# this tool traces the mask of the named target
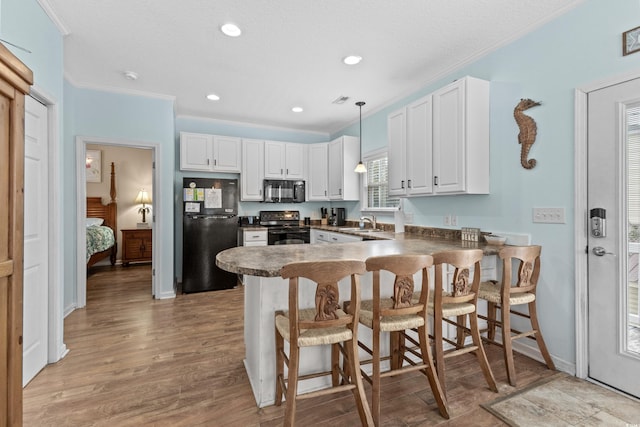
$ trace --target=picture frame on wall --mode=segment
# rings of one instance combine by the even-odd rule
[[[622,42],[623,52],[623,56],[625,56],[640,51],[640,25],[623,33]]]
[[[99,183],[102,181],[101,164],[101,150],[92,150],[86,149],[86,169],[85,173],[86,177],[86,182],[95,183]]]

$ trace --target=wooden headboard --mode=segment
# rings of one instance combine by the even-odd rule
[[[111,201],[107,204],[103,206],[101,197],[86,197],[86,216],[90,218],[101,218],[105,220],[103,224],[113,229],[115,234],[117,231],[117,209],[116,196],[114,163],[112,161],[111,166],[111,174],[110,193]]]

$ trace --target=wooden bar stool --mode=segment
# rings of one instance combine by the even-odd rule
[[[437,403],[440,414],[445,418],[449,419],[449,411],[445,396],[436,373],[427,332],[427,303],[429,292],[428,269],[434,261],[430,255],[393,255],[367,258],[366,269],[373,272],[373,300],[361,301],[360,323],[373,330],[372,349],[362,342],[358,342],[359,346],[372,356],[371,360],[361,362],[361,365],[372,363],[373,369],[371,377],[362,371],[363,376],[372,386],[372,413],[375,425],[380,426],[380,404],[381,378],[417,371],[423,372],[426,376]],[[420,363],[402,355],[409,365],[402,367],[402,360],[392,363],[392,369],[381,373],[381,360],[391,359],[380,355],[380,332],[388,332],[392,334],[394,343],[399,337],[393,333],[401,333],[405,339],[414,343],[417,349],[409,350],[420,359]],[[423,291],[418,301],[412,301],[414,286],[414,274],[422,271],[421,282]],[[381,284],[381,270],[387,271],[395,275],[395,281]],[[406,335],[405,330],[417,330],[417,342],[412,336]],[[381,290],[384,286],[391,296],[390,298],[381,298]]]
[[[484,253],[478,249],[470,249],[439,252],[433,255],[435,270],[435,284],[433,304],[428,308],[434,319],[434,340],[436,367],[443,389],[446,391],[444,359],[472,352],[476,355],[486,381],[492,391],[498,392],[496,382],[486,357],[478,325],[477,308],[481,269],[479,265]],[[446,338],[443,334],[443,322],[456,326],[456,341]],[[472,336],[472,344],[466,346],[465,341],[466,333]],[[453,267],[452,279],[447,281],[448,266]],[[450,344],[455,347],[444,351],[444,343]],[[469,321],[468,328],[466,322],[467,317]],[[473,268],[473,278],[471,272]]]
[[[289,263],[281,269],[281,276],[289,281],[289,312],[278,311],[275,313],[276,363],[276,405],[281,405],[283,394],[286,394],[286,406],[284,420],[284,426],[293,426],[295,421],[296,401],[303,398],[308,398],[346,390],[352,390],[362,425],[373,425],[373,421],[360,374],[357,341],[357,332],[360,307],[360,284],[358,275],[365,272],[365,262],[354,260],[330,260],[326,261]],[[331,345],[331,371],[299,375],[300,348],[319,345]],[[297,395],[298,381],[331,374],[333,388],[314,391]],[[352,303],[346,312],[340,309],[338,282],[349,275],[351,279],[350,296]],[[315,308],[300,309],[299,304],[300,286],[315,285]],[[347,375],[340,367],[339,359],[342,352],[345,368],[353,375]],[[284,340],[289,341],[289,357],[285,354]],[[288,380],[284,375],[285,363],[288,368]],[[298,278],[308,278],[312,283],[302,281]]]
[[[503,261],[501,282],[493,281],[480,283],[479,298],[488,301],[488,315],[480,317],[488,321],[488,327],[486,341],[503,347],[504,358],[509,382],[512,386],[516,386],[516,375],[513,357],[512,342],[517,339],[526,337],[535,340],[548,368],[555,371],[555,366],[546,346],[538,322],[536,306],[536,291],[540,270],[540,260],[541,246],[509,246],[500,250],[499,256]],[[511,314],[530,319],[531,330],[523,332],[511,328]],[[528,314],[513,310],[512,306],[528,304]],[[502,342],[497,342],[495,338],[496,326],[502,329]],[[512,270],[514,262],[519,264],[516,276]],[[497,309],[500,309],[500,319],[497,318]]]

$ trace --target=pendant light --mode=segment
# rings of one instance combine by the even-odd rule
[[[362,160],[362,110],[362,106],[365,105],[365,102],[360,101],[355,103],[355,105],[359,106],[360,110],[360,134],[359,138],[360,148],[360,157]],[[368,171],[362,161],[361,159],[360,161],[357,165],[354,171],[357,173],[364,173]]]

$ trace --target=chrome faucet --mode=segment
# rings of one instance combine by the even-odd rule
[[[364,216],[360,218],[360,221],[367,221],[371,223],[372,224],[372,228],[375,229],[377,228],[376,217],[373,215],[371,215],[371,217]]]

